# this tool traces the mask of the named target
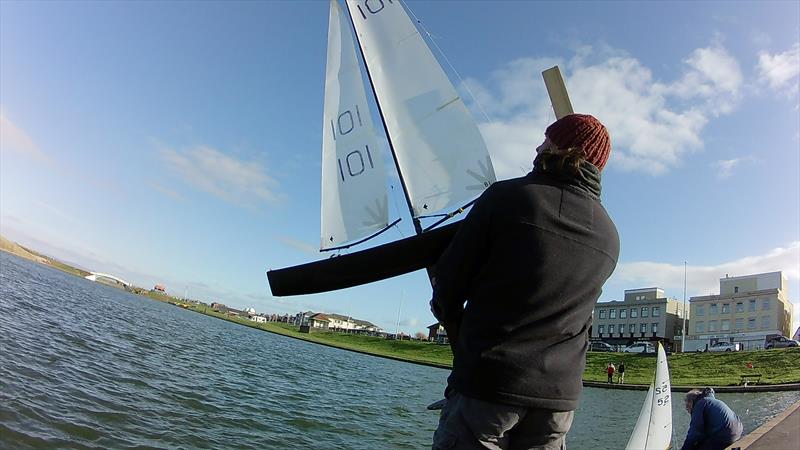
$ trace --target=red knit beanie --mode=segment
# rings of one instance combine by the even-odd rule
[[[545,130],[545,136],[560,149],[565,149],[573,147],[581,147],[585,155],[585,159],[602,171],[610,155],[611,149],[610,137],[604,125],[593,116],[581,114],[572,114],[563,117],[552,124]]]

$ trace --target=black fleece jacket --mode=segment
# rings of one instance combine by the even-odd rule
[[[591,315],[604,283],[614,270],[619,254],[619,238],[616,228],[600,202],[600,172],[592,165],[584,162],[577,177],[566,177],[543,172],[538,168],[524,177],[495,183],[479,198],[435,267],[433,307],[441,321],[458,321],[460,329],[455,350],[453,369],[448,381],[449,387],[468,396],[495,402],[570,412],[577,407],[581,390]]]

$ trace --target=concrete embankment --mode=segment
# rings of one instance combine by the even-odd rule
[[[747,435],[725,450],[790,450],[800,448],[800,401],[798,401],[783,412],[763,425]]]

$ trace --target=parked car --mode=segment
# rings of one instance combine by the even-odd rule
[[[800,346],[800,344],[798,341],[781,336],[780,337],[774,338],[766,343],[765,349],[779,348],[796,347]]]
[[[721,352],[738,351],[738,344],[728,342],[724,342],[720,341],[713,344],[708,347],[708,352]]]
[[[589,351],[596,352],[611,352],[615,351],[613,347],[605,342],[601,342],[597,341],[599,342],[591,342],[589,346]]]
[[[623,353],[655,353],[655,347],[652,343],[648,342],[639,342],[631,345],[623,349]]]

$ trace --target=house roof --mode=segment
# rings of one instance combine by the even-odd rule
[[[440,326],[440,322],[438,322],[428,326],[427,328],[430,329],[438,328]]]

